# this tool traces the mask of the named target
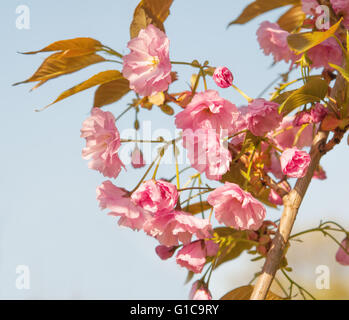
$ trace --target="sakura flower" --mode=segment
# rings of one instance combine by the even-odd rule
[[[308,50],[307,54],[312,62],[311,68],[330,68],[329,63],[335,64],[337,65],[341,65],[343,60],[342,50],[340,46],[333,37],[328,39],[316,46]]]
[[[119,225],[127,227],[138,230],[142,229],[145,219],[144,211],[138,206],[133,203],[128,194],[125,190],[117,187],[113,185],[111,181],[107,180],[100,185],[97,189],[97,199],[99,202],[101,208],[103,209],[107,208],[111,211],[108,215],[116,216],[120,216],[118,223]]]
[[[81,130],[81,137],[86,139],[86,146],[82,151],[82,157],[85,159],[91,159],[88,165],[91,169],[97,170],[105,176],[115,178],[117,177],[121,169],[124,165],[118,155],[118,151],[121,145],[119,133],[115,125],[115,119],[112,113],[108,112],[105,112],[98,108],[93,108],[91,112],[91,116],[83,122]]]
[[[282,30],[278,24],[266,21],[262,22],[257,32],[257,38],[261,48],[266,56],[272,54],[275,62],[283,60],[287,62],[296,60],[296,56],[290,49],[287,42],[287,38],[289,34],[289,32]]]
[[[198,240],[185,245],[184,245],[182,249],[178,251],[176,258],[176,262],[180,265],[195,273],[200,273],[203,269],[206,262],[206,257],[211,256],[215,256],[217,253],[220,246],[212,241],[206,241]]]
[[[154,180],[152,179],[145,182],[143,182],[137,190],[133,192],[131,197],[134,202],[148,212],[152,214],[159,214],[164,212],[168,212],[172,211],[176,204],[178,199],[178,194],[176,186],[166,181],[162,180]]]
[[[347,250],[345,251],[341,246],[338,250],[336,254],[336,261],[341,264],[344,265],[349,265],[349,239],[347,236],[341,243],[341,245]]]
[[[231,154],[226,146],[214,130],[198,130],[194,132],[190,130],[185,130],[183,133],[183,146],[187,149],[188,157],[193,168],[194,168],[200,172],[205,172],[207,179],[220,180],[223,174],[224,174],[229,170],[231,159],[232,161]]]
[[[214,208],[215,212],[215,216],[218,222],[223,223],[227,226],[243,230],[257,230],[262,224],[266,214],[266,210],[264,206],[249,193],[241,189],[237,184],[226,182],[223,186],[219,187],[209,194],[207,200]]]
[[[222,88],[227,88],[231,86],[233,82],[233,76],[231,72],[228,68],[224,67],[217,67],[214,72],[213,75],[213,79],[214,81],[217,85],[218,86]]]
[[[173,212],[160,214],[149,218],[144,225],[143,229],[147,234],[156,238],[161,244],[169,247],[174,246],[178,246],[179,241],[185,244],[189,243],[194,234],[198,239],[207,238],[211,236],[212,227],[208,219],[202,219],[194,216],[186,212],[180,211],[171,211]]]
[[[212,90],[208,90],[204,92],[196,93],[191,102],[187,105],[185,109],[176,115],[175,123],[177,127],[183,129],[183,130],[190,129],[194,131],[198,129],[214,129],[218,131],[222,129],[226,130],[230,133],[234,128],[234,122],[238,116],[238,112],[236,106],[230,102],[220,97],[217,91]]]
[[[178,248],[175,246],[169,247],[162,245],[158,245],[155,249],[156,253],[162,260],[166,260],[172,257],[175,252],[175,250]]]
[[[301,178],[305,176],[311,161],[310,155],[306,152],[298,149],[295,146],[294,148],[286,149],[282,154],[280,158],[281,167],[284,174],[290,177],[297,178]]]
[[[332,7],[337,15],[340,16],[342,16],[344,19],[343,23],[346,28],[349,29],[349,4],[347,0],[330,0]]]
[[[127,47],[132,51],[123,57],[123,68],[122,72],[124,77],[129,80],[131,89],[143,96],[150,96],[168,89],[168,86],[171,82],[171,65],[169,57],[169,40],[164,33],[153,25],[151,24],[139,32],[138,36],[129,41]]]
[[[142,152],[138,147],[137,144],[132,152],[131,157],[131,164],[133,168],[140,168],[145,166],[146,164],[144,160]]]
[[[268,132],[273,130],[279,126],[282,120],[282,115],[278,111],[279,104],[268,101],[264,99],[255,99],[248,105],[246,117],[248,128],[254,135],[259,136],[263,136]]]
[[[207,285],[199,280],[198,280],[193,283],[189,296],[189,299],[192,300],[212,300],[212,297],[210,292],[207,287]]]
[[[303,111],[297,114],[293,122],[294,127],[295,126],[301,126],[305,124],[314,123],[318,123],[322,121],[326,115],[327,115],[328,111],[321,103],[317,103],[312,109],[307,111]]]

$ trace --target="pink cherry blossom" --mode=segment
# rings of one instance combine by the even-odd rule
[[[143,96],[150,96],[168,89],[168,87],[171,82],[171,65],[169,57],[169,40],[163,32],[151,24],[139,32],[138,36],[129,41],[127,47],[132,51],[123,57],[123,68],[122,72],[124,77],[129,80],[131,89]]]
[[[192,300],[212,300],[212,297],[210,292],[207,287],[208,286],[199,280],[198,280],[193,283],[189,296],[189,299]]]
[[[112,113],[103,111],[97,108],[93,108],[91,112],[91,116],[83,122],[81,130],[81,137],[86,139],[86,146],[82,151],[82,157],[85,159],[91,159],[88,165],[91,169],[97,170],[105,176],[115,178],[117,177],[121,169],[124,165],[118,155],[118,151],[121,145],[119,133],[115,125],[115,119]]]
[[[302,129],[303,128],[300,126],[294,126],[294,116],[288,116],[284,117],[279,127],[275,129],[274,133],[270,135],[280,149],[292,148],[294,144],[296,136],[302,128],[299,138],[295,146],[300,149],[311,145],[313,138],[313,126],[308,126]]]
[[[227,147],[216,133],[216,130],[197,130],[194,132],[191,130],[185,130],[183,133],[183,145],[187,150],[188,157],[193,168],[194,168],[200,172],[205,172],[207,179],[220,180],[223,174],[225,174],[229,169],[232,158],[230,153]]]
[[[284,174],[289,177],[296,178],[301,178],[305,176],[311,161],[310,155],[306,152],[298,149],[296,147],[290,148],[285,150],[282,154],[280,158],[281,167]]]
[[[262,224],[266,214],[266,210],[264,206],[249,193],[241,189],[237,184],[226,182],[223,186],[219,187],[209,194],[207,200],[214,208],[215,212],[215,216],[218,222],[223,223],[227,226],[243,230],[257,230]]]
[[[297,59],[296,55],[292,52],[287,43],[287,39],[289,32],[282,30],[278,24],[267,21],[262,22],[257,32],[257,38],[261,48],[266,56],[272,54],[275,62],[283,60],[286,62],[293,61]]]
[[[145,221],[145,216],[143,210],[138,206],[133,203],[128,194],[128,192],[123,189],[117,187],[113,185],[111,181],[107,180],[100,185],[97,189],[97,199],[99,202],[101,208],[103,209],[107,208],[111,211],[108,215],[120,216],[118,223],[119,225],[132,228],[132,229],[141,230]]]
[[[283,205],[283,201],[281,197],[275,190],[271,189],[268,197],[269,202],[270,202],[276,205]]]
[[[341,247],[340,246],[336,254],[336,261],[341,264],[344,265],[348,266],[349,264],[349,239],[347,236],[341,243],[341,244],[347,251],[347,252]]]
[[[314,123],[318,123],[322,121],[328,113],[328,109],[324,107],[321,103],[317,103],[312,109],[298,113],[294,119],[293,124],[295,126],[301,126],[305,124]]]
[[[204,241],[198,240],[185,245],[184,245],[182,249],[178,251],[176,258],[176,262],[181,266],[186,268],[190,271],[192,271],[195,273],[200,273],[203,269],[206,262],[206,257],[211,256],[215,256],[217,253],[220,246],[212,241]]]
[[[168,247],[163,245],[158,245],[155,249],[156,253],[162,260],[166,260],[172,257],[175,252],[175,250],[178,248],[175,246]]]
[[[189,243],[193,235],[196,235],[198,239],[207,238],[211,237],[212,227],[208,219],[202,219],[194,216],[186,212],[180,211],[171,211],[173,212],[160,214],[149,218],[144,225],[144,230],[147,234],[156,238],[161,244],[169,247],[178,245],[179,241],[185,244]]]
[[[231,86],[233,82],[233,76],[231,72],[228,68],[224,67],[217,67],[214,72],[213,75],[213,79],[217,85],[218,86],[222,88],[227,88]]]
[[[268,101],[264,99],[255,99],[248,105],[246,117],[248,128],[254,135],[259,136],[263,136],[268,132],[273,130],[279,126],[282,120],[282,115],[278,111],[279,104]]]
[[[329,63],[338,65],[342,65],[343,59],[342,50],[341,48],[334,38],[328,38],[328,39],[316,46],[308,50],[307,54],[312,62],[311,68],[323,68],[331,69]]]
[[[337,15],[339,16],[343,16],[344,18],[344,19],[343,23],[346,28],[349,29],[349,2],[346,0],[330,0],[332,7]]]
[[[141,168],[145,166],[146,164],[144,160],[142,152],[138,147],[139,146],[135,146],[134,150],[132,151],[131,158],[131,164],[133,168]]]
[[[176,204],[178,199],[178,194],[176,186],[166,181],[162,180],[154,180],[152,179],[142,183],[137,190],[133,192],[131,197],[134,202],[148,212],[152,214],[159,214],[164,212],[166,213],[172,211]]]
[[[198,129],[214,129],[218,131],[222,129],[227,130],[228,133],[234,130],[234,122],[237,118],[239,114],[235,105],[219,96],[218,92],[213,90],[207,90],[207,91],[196,93],[191,102],[187,105],[185,109],[176,115],[175,123],[177,127],[183,129],[183,130],[190,129],[194,131]]]

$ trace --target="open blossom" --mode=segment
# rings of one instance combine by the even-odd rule
[[[287,62],[296,60],[296,55],[292,52],[287,43],[287,39],[289,32],[282,30],[278,24],[267,21],[262,22],[257,32],[257,38],[261,48],[266,56],[272,54],[275,62],[283,60]]]
[[[280,161],[283,173],[289,177],[296,178],[301,178],[305,176],[311,161],[310,155],[306,152],[298,149],[296,147],[290,148],[285,150],[280,157]]]
[[[196,93],[191,101],[184,110],[177,114],[175,122],[177,128],[180,128],[184,130],[189,129],[193,130],[202,129],[214,129],[218,131],[223,128],[229,132],[234,131],[234,122],[238,116],[238,112],[236,106],[227,100],[220,97],[217,91],[211,90],[207,90],[207,91]]]
[[[313,138],[313,126],[308,126],[302,129],[302,128],[301,126],[294,126],[294,116],[285,116],[279,127],[275,129],[273,136],[273,140],[276,142],[278,147],[282,149],[291,148],[294,146],[295,138],[299,131],[302,130],[299,136],[299,138],[296,142],[295,146],[300,149],[311,145]]]
[[[243,230],[257,230],[262,224],[266,214],[266,210],[262,203],[261,203],[249,193],[241,189],[237,184],[226,182],[223,186],[219,187],[209,194],[207,201],[214,207],[215,212],[215,216],[218,222],[223,223],[227,226]]]
[[[216,133],[216,130],[197,130],[193,133],[190,129],[183,132],[183,145],[187,150],[188,157],[193,168],[194,168],[200,172],[205,172],[207,179],[220,180],[223,174],[225,174],[229,169],[232,158],[230,153],[227,147]]]
[[[162,260],[166,260],[172,257],[175,252],[175,251],[177,248],[177,246],[168,247],[163,245],[158,245],[155,249],[156,253]]]
[[[93,108],[91,112],[91,116],[83,122],[81,130],[81,137],[86,139],[86,146],[82,151],[82,157],[85,159],[91,159],[88,165],[91,169],[97,170],[107,177],[116,178],[124,165],[118,155],[118,151],[121,145],[119,133],[115,125],[115,119],[112,113],[108,112],[105,112],[98,108]]]
[[[131,164],[133,168],[140,168],[145,166],[146,164],[144,160],[142,152],[138,147],[139,146],[135,146],[134,150],[132,151],[131,158]]]
[[[346,0],[330,0],[332,7],[337,15],[342,16],[343,16],[344,20],[343,23],[346,28],[349,29],[349,2]]]
[[[330,68],[329,63],[338,65],[342,65],[343,57],[342,50],[340,46],[333,37],[328,39],[316,46],[308,50],[307,54],[312,62],[311,68]]]
[[[123,68],[122,72],[124,77],[129,80],[131,89],[143,96],[149,96],[168,89],[168,85],[171,83],[171,65],[169,57],[169,40],[163,32],[151,24],[139,32],[138,36],[129,41],[127,47],[132,51],[123,57]]]
[[[111,211],[109,214],[115,216],[120,216],[118,223],[119,225],[139,230],[142,229],[145,219],[144,211],[138,206],[133,203],[128,194],[125,190],[117,187],[113,185],[111,181],[104,181],[97,189],[97,199],[102,209],[106,208]]]
[[[178,199],[178,194],[176,186],[166,181],[162,180],[154,180],[152,179],[145,182],[143,182],[135,192],[133,192],[131,197],[134,202],[148,212],[152,214],[159,214],[164,212],[168,212],[172,211],[176,204]]]
[[[145,223],[143,229],[147,234],[156,238],[161,244],[169,247],[174,246],[178,246],[179,241],[185,244],[190,243],[192,236],[195,235],[199,239],[211,237],[212,227],[208,219],[202,219],[194,216],[186,212],[180,211],[171,211],[173,212],[160,214],[149,218]]]
[[[212,297],[210,292],[207,287],[208,286],[199,280],[198,280],[193,283],[189,296],[189,299],[192,300],[212,300]]]
[[[347,236],[341,243],[341,245],[348,251],[346,252],[341,246],[338,250],[336,254],[336,261],[341,264],[344,265],[349,265],[349,239]]]
[[[311,110],[303,111],[297,114],[293,122],[294,126],[302,126],[303,124],[316,123],[320,122],[324,119],[328,112],[328,111],[321,103],[317,103]]]
[[[233,82],[233,76],[231,72],[228,68],[224,67],[217,67],[214,72],[213,75],[213,79],[218,86],[222,88],[227,88],[231,86]]]
[[[195,273],[200,273],[203,269],[206,262],[206,257],[211,257],[216,255],[219,249],[219,245],[210,240],[206,241],[198,240],[185,245],[184,245],[182,249],[178,251],[176,258],[176,262],[180,265]]]
[[[268,101],[264,99],[255,99],[248,105],[246,117],[248,128],[254,135],[258,136],[262,136],[268,132],[273,130],[279,126],[282,120],[282,115],[278,113],[278,109],[279,105],[276,103]]]

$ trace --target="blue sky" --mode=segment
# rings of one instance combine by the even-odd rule
[[[79,37],[92,37],[123,53],[128,53],[126,46],[129,36],[129,26],[137,0],[120,1],[93,0],[29,1],[2,0],[0,6],[0,29],[2,33],[1,68],[0,86],[1,90],[2,122],[0,127],[2,154],[0,161],[0,192],[2,196],[0,204],[0,298],[18,298],[23,299],[48,298],[69,299],[73,298],[120,299],[186,299],[191,286],[183,286],[186,272],[172,260],[162,261],[153,253],[157,242],[141,233],[118,227],[115,220],[99,210],[94,191],[105,178],[87,167],[87,162],[80,157],[84,142],[79,136],[82,121],[87,117],[93,101],[93,90],[76,95],[40,113],[33,112],[55,99],[58,94],[98,72],[120,66],[110,63],[100,64],[47,83],[29,94],[30,85],[12,87],[11,84],[28,78],[47,55],[24,56],[15,52],[37,50],[57,40]],[[225,65],[232,70],[237,85],[252,97],[256,95],[279,74],[287,70],[285,63],[271,68],[272,58],[263,55],[256,41],[255,32],[261,22],[268,19],[274,22],[283,9],[264,15],[244,26],[225,27],[247,5],[245,0],[198,1],[175,0],[165,27],[171,42],[170,59],[178,61],[209,60],[211,65]],[[327,182],[313,181],[300,211],[296,226],[297,230],[316,225],[320,219],[333,218],[348,227],[347,145],[343,143],[321,161],[328,174]],[[226,291],[249,281],[257,267],[247,273],[242,271],[249,262],[249,256],[243,255],[240,259],[221,267],[212,277],[212,291],[215,298],[222,296]],[[140,120],[151,120],[153,129],[174,128],[173,118],[156,112],[142,111]],[[31,272],[31,290],[19,290],[15,288],[16,265],[28,265]],[[136,171],[129,167],[115,180],[117,185],[132,189],[142,174],[142,170]],[[30,30],[16,29],[16,7],[23,4],[30,8]],[[179,80],[174,88],[185,89],[193,70],[177,65],[174,70],[179,72]],[[105,108],[116,114],[125,109],[131,95]],[[233,91],[220,90],[221,95],[241,106],[245,101]],[[117,124],[120,131],[133,126],[134,113],[130,113]],[[165,165],[159,169],[159,176],[167,174],[173,167]],[[271,210],[268,218],[277,218],[281,211]],[[333,259],[334,252],[324,253],[323,259]],[[216,89],[210,79],[209,86]]]

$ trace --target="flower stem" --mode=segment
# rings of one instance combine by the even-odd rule
[[[254,100],[247,95],[241,90],[236,86],[234,84],[230,85],[243,96],[249,103],[253,101]]]

